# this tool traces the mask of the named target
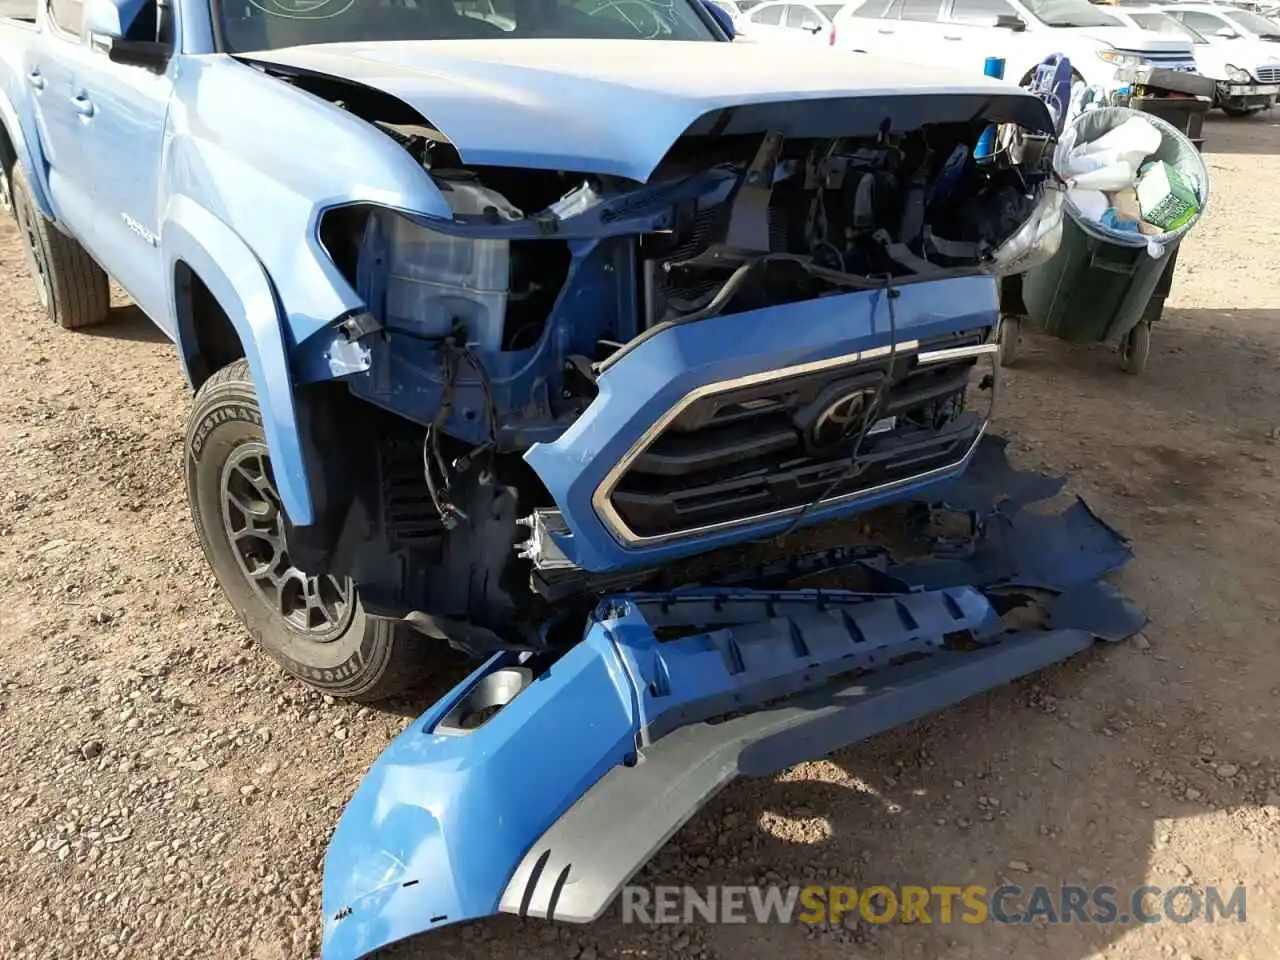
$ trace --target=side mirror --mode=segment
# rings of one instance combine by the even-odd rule
[[[83,8],[83,30],[90,36],[98,36],[112,40],[124,38],[143,4],[134,0],[85,0]]]
[[[1000,15],[995,18],[994,26],[999,29],[1006,29],[1015,32],[1022,32],[1026,30],[1026,23],[1019,17],[1015,15]]]
[[[1238,37],[1238,33],[1230,27],[1223,27],[1216,31],[1215,32],[1215,36],[1225,39],[1233,39]]]
[[[710,0],[703,0],[704,7],[731,41],[736,37],[736,30],[732,18],[728,12]]]
[[[167,4],[159,0],[84,0],[84,33],[105,42],[98,46],[104,47],[111,62],[140,67],[158,73],[163,72],[173,54],[172,44],[155,41],[156,17],[163,9],[167,13]],[[140,19],[152,23],[147,30],[153,36],[148,40],[129,39],[128,35],[137,23],[141,27]]]

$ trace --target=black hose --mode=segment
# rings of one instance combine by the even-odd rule
[[[834,491],[854,474],[860,461],[860,452],[868,432],[874,423],[893,373],[897,347],[896,326],[896,314],[893,301],[901,294],[891,286],[892,278],[886,275],[882,287],[885,292],[888,309],[889,329],[891,345],[886,374],[880,382],[863,422],[846,467],[817,497],[808,503],[777,538],[782,539],[792,534],[813,508],[829,497]]]

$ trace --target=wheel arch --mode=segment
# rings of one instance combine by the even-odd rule
[[[219,218],[187,196],[177,195],[169,200],[161,230],[161,242],[170,271],[169,306],[184,374],[195,390],[222,364],[243,357],[248,365],[262,413],[263,427],[282,503],[292,525],[306,527],[314,522],[314,506],[304,458],[297,403],[293,388],[281,311],[274,286],[262,264],[245,242]]]
[[[5,91],[0,88],[0,158],[5,173],[11,173],[14,166],[20,164],[26,173],[33,199],[40,212],[49,219],[55,219],[46,188],[43,165],[39,164],[25,135],[20,116]]]

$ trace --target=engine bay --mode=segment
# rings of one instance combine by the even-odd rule
[[[371,209],[354,238],[357,287],[378,319],[393,329],[428,338],[456,337],[481,352],[514,352],[535,347],[555,310],[568,309],[584,287],[601,281],[580,267],[588,240],[624,250],[625,270],[611,257],[610,272],[634,274],[634,290],[618,290],[591,357],[600,362],[649,329],[856,290],[971,273],[1008,270],[1012,259],[1045,242],[1061,215],[1061,196],[1044,149],[1027,162],[1016,130],[997,154],[979,161],[973,154],[983,123],[930,125],[900,133],[885,128],[873,137],[787,139],[777,132],[723,137],[686,136],[676,142],[647,184],[560,172],[463,167],[448,142],[426,125],[377,123],[423,165],[455,213],[448,223],[383,209]]]
[[[467,165],[447,138],[419,117],[371,118],[368,102],[361,114],[407,153],[448,203],[450,218],[367,204],[333,207],[320,220],[320,242],[367,307],[344,323],[330,373],[359,406],[360,444],[348,444],[355,500],[317,560],[355,578],[369,610],[423,619],[418,628],[473,651],[546,642],[528,631],[551,610],[604,589],[644,585],[673,560],[838,506],[891,499],[961,472],[984,434],[994,397],[995,279],[1055,250],[1063,206],[1046,139],[1004,123],[991,156],[974,156],[988,119],[928,124],[898,132],[886,121],[866,136],[786,136],[779,131],[686,133],[671,145],[646,182],[582,172]],[[810,337],[820,363],[784,363]],[[719,383],[719,363],[757,371]]]

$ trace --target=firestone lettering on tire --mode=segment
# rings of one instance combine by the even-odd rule
[[[290,671],[311,681],[321,683],[336,683],[352,679],[360,673],[364,665],[364,658],[361,652],[357,652],[345,662],[337,666],[328,668],[320,668],[301,663],[291,658],[285,658],[288,662]]]
[[[193,458],[198,461],[202,454],[204,444],[209,434],[219,425],[228,422],[238,420],[252,423],[260,427],[262,423],[261,413],[256,407],[245,404],[227,404],[211,411],[204,417],[191,437],[190,448]]]

